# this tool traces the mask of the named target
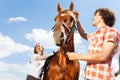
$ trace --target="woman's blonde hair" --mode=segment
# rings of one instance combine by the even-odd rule
[[[36,50],[37,45],[40,45],[41,48],[41,55],[43,55],[44,49],[42,45],[41,47],[40,43],[37,43],[34,47],[34,53],[37,54],[38,52]]]

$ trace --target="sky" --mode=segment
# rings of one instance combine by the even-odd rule
[[[62,8],[64,9],[68,9],[71,1],[74,3],[74,10],[77,10],[79,13],[79,19],[83,27],[87,33],[95,32],[94,31],[98,28],[93,27],[92,24],[92,20],[94,15],[94,11],[99,8],[104,7],[106,7],[114,10],[116,14],[116,22],[114,26],[119,32],[120,30],[120,4],[119,6],[120,0],[0,0],[0,79],[3,80],[26,80],[26,76],[28,71],[29,71],[29,65],[30,57],[33,53],[34,44],[39,42],[39,43],[43,45],[45,52],[46,55],[53,52],[58,50],[58,48],[54,43],[52,35],[53,34],[51,30],[55,23],[54,19],[58,12],[57,11],[57,7],[58,3],[60,3]],[[77,31],[75,31],[75,41],[74,39],[75,45],[75,51],[78,53],[82,54],[87,53],[88,46],[88,42],[81,38]],[[80,67],[81,65],[79,80],[84,80],[83,77],[84,77],[83,73],[86,63],[87,62],[81,61],[80,62]],[[113,59],[112,65],[113,65],[115,71],[119,70],[118,69],[118,55],[116,54]],[[116,80],[120,80],[120,75],[116,77]]]

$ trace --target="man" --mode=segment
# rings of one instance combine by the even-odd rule
[[[120,36],[119,32],[115,29],[114,30],[113,26],[115,22],[115,17],[113,11],[109,10],[111,9],[105,8],[99,8],[101,9],[97,9],[95,12],[92,25],[95,26],[99,29],[95,32],[90,34],[86,34],[79,21],[80,20],[77,20],[78,30],[80,35],[85,39],[89,41],[89,43],[88,54],[76,54],[73,52],[70,53],[69,51],[67,54],[69,59],[72,60],[80,60],[87,61],[87,64],[85,70],[85,79],[88,80],[114,80],[114,74],[113,70],[111,66],[111,62],[113,57],[117,52],[118,45],[120,41]]]

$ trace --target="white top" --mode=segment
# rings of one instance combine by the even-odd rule
[[[33,54],[31,57],[30,70],[31,71],[27,74],[39,79],[40,77],[39,76],[41,72],[41,70],[45,62],[45,60],[36,60],[36,57],[41,55],[39,54]]]

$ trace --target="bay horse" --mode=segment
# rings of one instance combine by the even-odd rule
[[[67,55],[65,54],[68,52],[74,52],[74,31],[76,27],[76,26],[75,22],[78,16],[78,12],[77,14],[74,10],[73,12],[74,6],[73,2],[71,2],[69,9],[63,10],[60,5],[60,2],[57,7],[58,14],[55,18],[55,25],[52,29],[53,31],[53,35],[54,41],[57,47],[58,45],[59,47],[59,48],[57,52],[52,56],[47,59],[45,63],[42,71],[41,74],[43,74],[43,80],[78,80],[79,78],[80,64],[78,60],[74,60],[74,61],[68,59]]]

